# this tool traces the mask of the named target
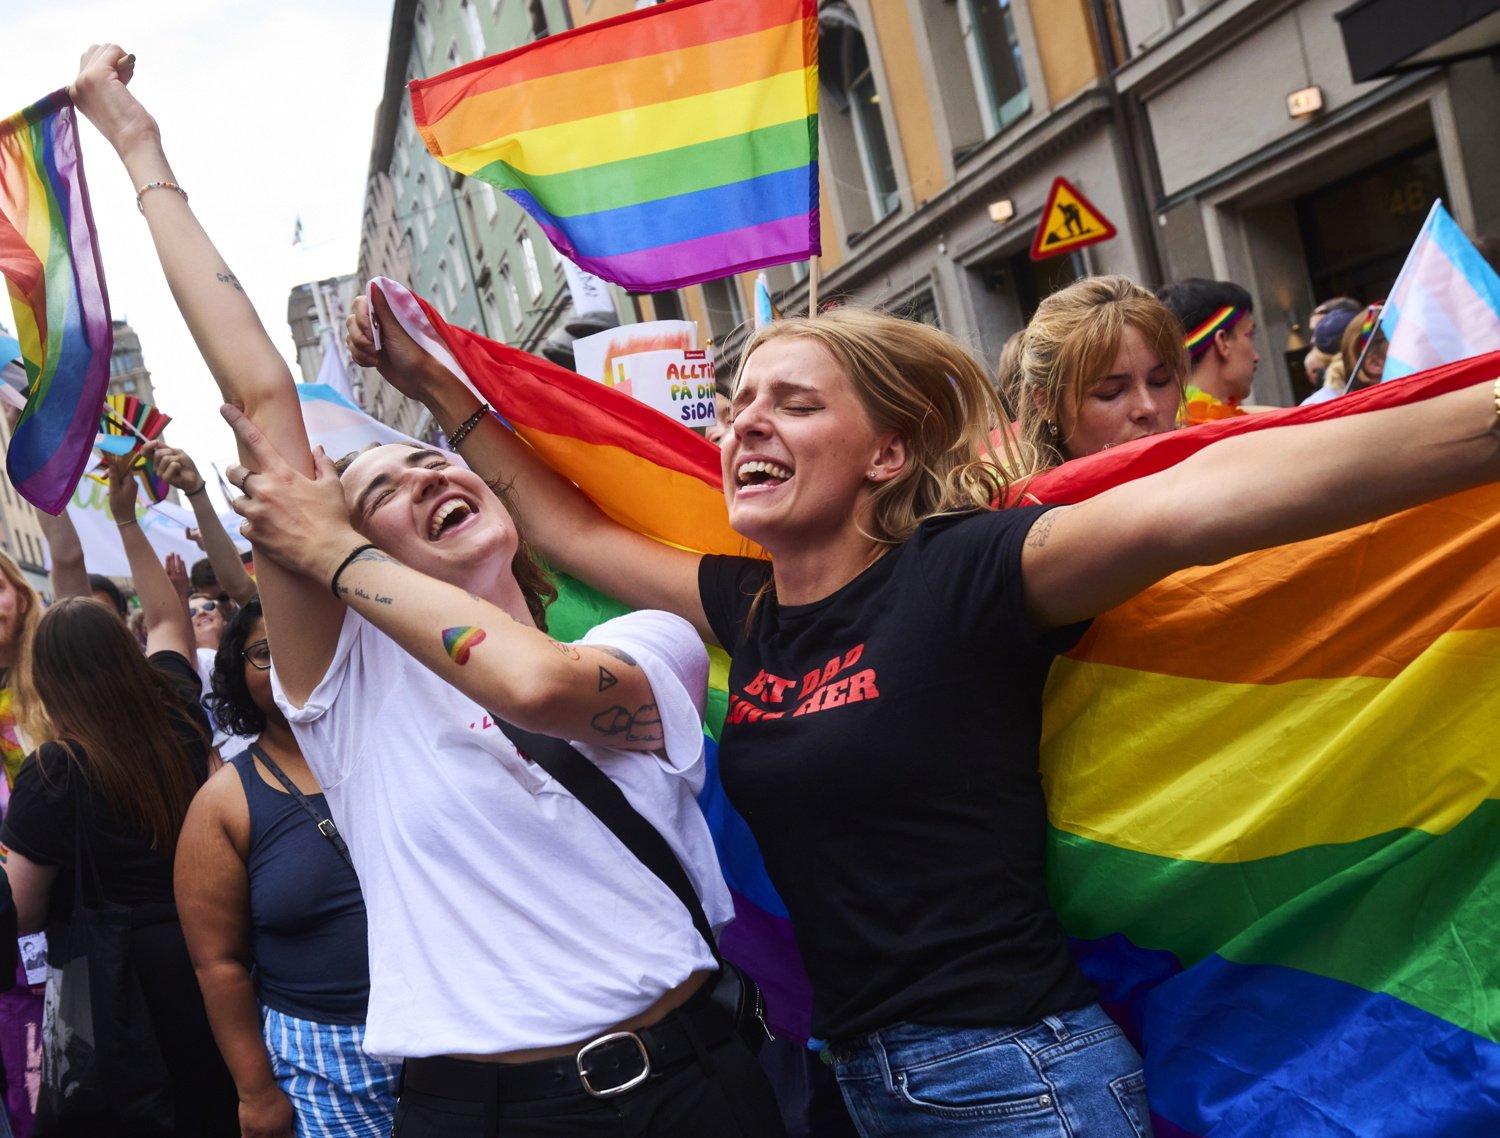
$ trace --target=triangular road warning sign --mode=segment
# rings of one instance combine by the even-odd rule
[[[1052,184],[1030,254],[1032,260],[1041,260],[1115,237],[1118,230],[1079,190],[1060,175]]]

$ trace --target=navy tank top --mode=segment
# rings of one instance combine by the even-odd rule
[[[355,873],[291,794],[266,784],[247,750],[231,759],[245,789],[250,821],[249,875],[253,977],[260,1002],[283,1014],[320,1023],[347,1024],[365,1022],[369,987],[366,911]],[[320,793],[307,796],[322,817],[329,816],[325,797]]]

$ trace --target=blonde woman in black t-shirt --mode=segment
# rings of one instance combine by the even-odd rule
[[[868,1132],[986,1134],[1029,1121],[1040,1132],[1123,1136],[1149,1132],[1139,1059],[1095,1004],[1065,945],[1042,886],[1045,811],[1036,768],[1041,689],[1051,657],[1077,638],[1078,625],[1178,569],[1343,528],[1500,477],[1496,392],[1489,382],[1411,406],[1315,424],[1282,427],[1228,439],[1169,469],[1069,507],[989,510],[1000,480],[992,465],[974,462],[996,406],[980,369],[951,337],[920,325],[849,308],[762,328],[746,346],[721,453],[729,517],[736,531],[770,551],[771,563],[703,557],[658,543],[614,523],[495,420],[485,416],[463,452],[483,478],[513,480],[527,530],[550,563],[631,604],[675,610],[734,655],[721,764],[725,786],[756,836],[794,923],[814,987],[813,1032],[829,1042],[847,1102]],[[375,350],[363,301],[349,321],[353,356],[429,407],[444,430],[467,421],[478,401],[463,383],[415,345],[377,297],[383,346]],[[1311,495],[1324,476],[1361,488],[1359,495]],[[1308,477],[1265,481],[1264,469],[1296,469]]]

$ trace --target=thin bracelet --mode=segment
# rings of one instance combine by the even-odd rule
[[[138,518],[131,518],[123,521],[117,520],[115,524],[116,524],[118,528],[123,528],[130,525],[134,525],[138,524]]]
[[[144,213],[143,197],[147,192],[157,189],[171,189],[180,195],[184,202],[188,202],[188,195],[184,189],[174,182],[162,180],[148,183],[137,190],[136,197],[136,202],[139,212]]]
[[[336,599],[343,600],[337,587],[341,575],[357,557],[365,551],[378,548],[374,543],[366,543],[356,547],[345,557],[332,576],[330,583],[330,587]]]
[[[461,424],[449,437],[449,443],[452,449],[456,452],[468,436],[491,409],[489,403],[481,403],[478,409]]]
[[[206,492],[206,483],[200,483],[200,487],[192,491],[184,491],[184,494],[189,497],[195,496],[195,495]]]

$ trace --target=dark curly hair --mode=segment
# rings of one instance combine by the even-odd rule
[[[214,661],[211,677],[211,690],[203,699],[219,729],[241,737],[255,737],[265,730],[267,722],[266,715],[253,701],[245,677],[246,662],[243,655],[253,626],[263,615],[260,598],[256,596],[247,601],[225,627]]]

